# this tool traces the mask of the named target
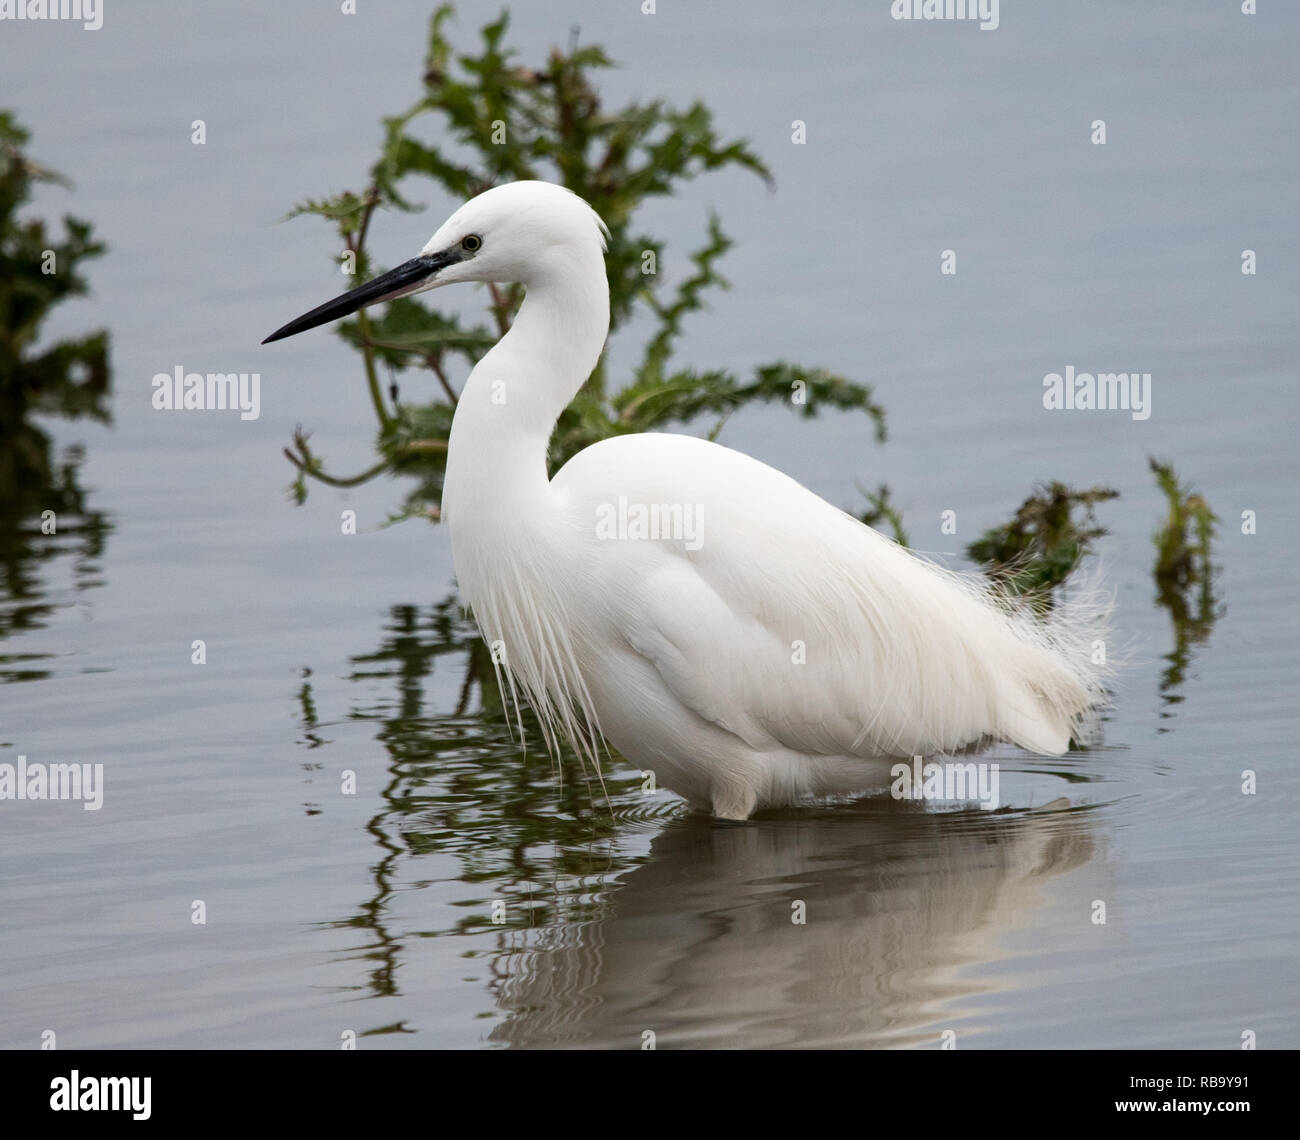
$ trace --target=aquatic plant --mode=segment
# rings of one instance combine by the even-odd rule
[[[549,455],[553,471],[587,445],[612,435],[646,431],[714,416],[713,436],[732,412],[752,402],[782,403],[806,417],[824,408],[860,411],[871,419],[876,440],[885,438],[885,417],[870,388],[825,369],[778,361],[757,367],[746,377],[726,368],[695,368],[676,361],[676,347],[688,317],[702,309],[710,291],[727,286],[717,266],[732,244],[717,215],[710,216],[702,244],[684,254],[638,226],[640,207],[705,173],[736,166],[771,184],[771,173],[745,141],[721,138],[707,107],[698,101],[682,109],[658,98],[606,109],[596,83],[597,73],[614,65],[601,47],[571,40],[566,49],[555,48],[539,67],[522,66],[506,43],[507,13],[483,27],[478,52],[457,52],[445,31],[454,9],[444,4],[432,16],[421,98],[400,114],[385,119],[381,150],[363,190],[303,202],[289,215],[316,214],[335,225],[344,267],[364,279],[372,272],[366,241],[377,210],[416,211],[413,187],[436,188],[460,202],[498,183],[526,179],[557,181],[585,198],[607,222],[612,339],[624,333],[635,315],[644,344],[623,385],[607,385],[605,358],[556,426]],[[392,300],[380,316],[362,312],[337,330],[360,353],[377,429],[378,463],[358,474],[341,477],[330,472],[301,429],[285,453],[299,471],[290,491],[297,502],[306,499],[308,478],[335,486],[354,486],[388,471],[416,481],[396,519],[419,513],[438,518],[446,444],[457,396],[454,373],[469,368],[507,331],[522,298],[522,286],[490,286],[481,319],[467,322],[431,307],[426,296]],[[430,404],[409,404],[401,399],[397,377],[411,367],[432,372],[441,395]],[[380,368],[392,377],[385,392]]]
[[[1190,663],[1192,646],[1206,643],[1222,610],[1215,586],[1216,569],[1211,559],[1215,525],[1219,521],[1204,498],[1189,485],[1182,484],[1172,464],[1149,458],[1149,465],[1167,502],[1167,517],[1152,537],[1158,553],[1153,568],[1157,603],[1168,611],[1174,630],[1174,647],[1166,659],[1168,663],[1162,676],[1161,693],[1167,705],[1182,701],[1178,690]]]
[[[35,507],[69,510],[79,507],[80,493],[56,460],[49,435],[32,420],[38,414],[109,421],[109,337],[103,329],[37,349],[42,326],[57,304],[88,291],[80,268],[83,262],[103,254],[105,246],[94,237],[91,223],[65,215],[61,238],[48,231],[44,219],[18,216],[38,183],[69,184],[62,176],[34,162],[25,151],[30,136],[9,111],[0,111],[0,508],[6,515],[21,514]]]
[[[1079,491],[1055,480],[1028,497],[1008,523],[990,529],[967,547],[968,556],[984,565],[988,574],[999,587],[1012,595],[1036,594],[1050,599],[1050,591],[1064,582],[1091,549],[1093,541],[1107,533],[1095,520],[1095,505],[1118,497],[1118,491],[1098,486]]]

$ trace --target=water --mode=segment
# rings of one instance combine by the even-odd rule
[[[378,529],[403,487],[390,480],[289,505],[282,448],[300,422],[340,471],[372,463],[368,403],[355,359],[326,333],[261,350],[264,334],[340,288],[323,224],[273,224],[299,198],[357,184],[378,143],[378,121],[415,97],[427,15],[415,6],[345,17],[329,6],[110,5],[99,33],[51,23],[3,29],[3,98],[34,131],[34,155],[75,178],[77,192],[42,191],[39,209],[91,218],[112,250],[89,268],[93,295],[59,310],[51,337],[105,325],[113,332],[114,426],[51,424],[61,443],[84,442],[85,507],[50,541],[34,524],[6,537],[0,628],[0,761],[104,763],[105,805],[0,804],[0,1046],[126,1046],[336,1047],[352,1031],[365,1047],[607,1045],[843,1045],[936,1046],[949,1028],[963,1045],[1236,1047],[1249,1029],[1263,1047],[1298,1045],[1295,886],[1296,475],[1296,12],[1276,4],[1254,18],[1218,3],[1004,5],[1000,30],[891,21],[883,1],[834,5],[714,4],[705,13],[569,2],[516,12],[514,37],[531,59],[575,24],[625,65],[604,83],[611,103],[636,95],[706,100],[727,132],[749,136],[775,170],[776,194],[737,174],[702,180],[645,216],[680,255],[715,205],[738,243],[723,269],[735,286],[689,325],[682,358],[702,367],[794,358],[872,382],[889,415],[890,441],[876,446],[865,417],[744,411],[721,436],[849,507],[858,482],[891,484],[915,546],[950,561],[1045,478],[1117,487],[1100,547],[1127,659],[1099,747],[1046,761],[1001,748],[1003,810],[928,811],[887,800],[769,814],[744,826],[710,822],[619,769],[602,796],[511,744],[457,608],[445,534],[420,523]],[[1162,506],[1147,455],[1170,459],[1221,515],[1217,622],[1181,651],[1150,574]],[[176,368],[262,372],[259,420],[152,411],[149,378]],[[1041,377],[1069,366],[1153,374],[1152,418],[1043,411]],[[375,256],[390,265],[416,251],[453,203],[434,200],[426,214],[376,219]],[[1259,275],[1238,273],[1243,248],[1258,250]],[[1087,143],[1094,118],[1108,121],[1106,147]],[[340,534],[341,510],[357,510],[360,534]],[[939,275],[939,251],[952,248],[959,274]],[[190,145],[192,119],[207,121],[207,146]],[[465,10],[462,35],[496,11]],[[792,120],[807,122],[808,144],[790,144]],[[1242,795],[1242,770],[1257,772],[1259,794]],[[613,345],[611,375],[632,350]]]

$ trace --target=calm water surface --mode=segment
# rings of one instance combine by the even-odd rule
[[[1263,1047],[1300,1046],[1296,816],[1297,538],[1297,57],[1300,11],[1280,4],[1251,19],[1222,2],[1003,6],[1001,29],[895,24],[882,1],[821,5],[726,3],[643,18],[636,4],[521,4],[513,35],[531,59],[575,25],[625,65],[606,81],[608,97],[704,98],[727,132],[750,137],[774,168],[776,193],[736,174],[703,180],[645,215],[669,240],[668,273],[716,206],[738,242],[724,269],[735,285],[689,326],[684,360],[743,368],[780,358],[823,364],[874,384],[891,426],[882,448],[864,418],[747,410],[721,436],[851,508],[857,482],[892,485],[915,546],[957,566],[965,544],[1011,512],[1039,479],[1115,486],[1099,548],[1126,662],[1097,747],[1047,760],[1000,748],[1002,810],[927,811],[886,800],[773,813],[739,826],[696,817],[622,767],[607,776],[608,797],[511,743],[490,680],[484,693],[442,532],[421,523],[379,527],[404,490],[391,481],[290,505],[282,448],[300,422],[339,470],[370,464],[371,416],[356,360],[325,332],[262,350],[266,332],[338,290],[329,232],[311,219],[275,225],[294,200],[357,185],[379,139],[379,119],[415,98],[427,12],[412,4],[343,17],[333,5],[109,4],[103,30],[13,24],[0,37],[1,97],[34,131],[33,153],[78,186],[41,192],[38,209],[92,218],[111,252],[89,268],[93,295],[58,312],[51,337],[106,325],[113,335],[114,427],[51,424],[62,444],[84,443],[85,512],[46,538],[32,515],[4,537],[0,650],[0,761],[103,763],[105,805],[0,802],[0,1047],[111,1046],[334,1047],[352,1030],[366,1046],[492,1047],[689,1045],[937,1046],[947,1028],[965,1045],[1236,1047],[1249,1029]],[[1146,457],[1171,459],[1221,516],[1214,621],[1184,636],[1155,598],[1151,536],[1164,513]],[[153,412],[150,377],[175,368],[262,373],[259,420]],[[1040,379],[1066,367],[1153,374],[1152,418],[1043,411]],[[419,216],[379,216],[372,231],[377,259],[391,265],[415,252],[453,204],[440,199]],[[497,7],[465,5],[465,36]],[[357,510],[360,534],[340,535],[340,510]],[[1095,118],[1108,121],[1106,147],[1086,143]],[[1238,272],[1243,248],[1258,251],[1258,276]],[[957,277],[937,272],[946,248],[958,251]],[[206,119],[207,146],[190,145],[192,119]],[[808,123],[808,145],[790,144],[791,120]],[[1242,770],[1258,773],[1258,795],[1241,795]],[[956,511],[958,536],[940,533],[943,510]],[[207,665],[189,663],[194,639],[207,642]],[[633,350],[612,345],[612,375]]]

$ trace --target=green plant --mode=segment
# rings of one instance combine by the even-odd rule
[[[1212,578],[1211,549],[1215,524],[1218,520],[1202,497],[1180,483],[1172,465],[1149,458],[1150,467],[1168,503],[1168,513],[1164,523],[1153,537],[1158,552],[1153,574],[1161,588],[1181,589],[1206,583]]]
[[[408,110],[385,120],[382,149],[364,190],[303,202],[290,215],[314,214],[332,221],[358,276],[370,275],[366,239],[376,210],[415,210],[406,180],[435,185],[459,201],[500,182],[538,178],[559,182],[586,199],[608,223],[612,337],[623,331],[635,314],[649,318],[650,332],[627,385],[607,385],[604,360],[558,423],[550,446],[553,470],[582,448],[605,437],[716,416],[713,435],[735,409],[755,401],[782,402],[810,417],[823,407],[864,412],[873,422],[875,439],[885,439],[884,413],[867,387],[820,368],[775,361],[742,378],[728,369],[682,367],[673,356],[687,317],[703,308],[708,291],[727,286],[717,266],[732,244],[716,215],[709,218],[705,240],[686,258],[636,226],[640,206],[707,172],[736,166],[770,183],[770,172],[745,142],[720,138],[708,109],[698,101],[683,110],[657,99],[606,110],[594,82],[596,73],[613,65],[599,46],[554,48],[541,68],[522,67],[506,44],[507,14],[484,27],[478,53],[456,53],[444,30],[454,11],[443,5],[432,16],[422,95]],[[380,317],[363,313],[339,326],[339,333],[360,352],[377,428],[378,463],[354,476],[340,477],[330,473],[301,430],[285,453],[299,470],[291,492],[301,503],[310,478],[335,486],[357,485],[387,470],[416,479],[398,517],[438,514],[447,438],[456,400],[453,370],[470,367],[509,327],[523,294],[519,285],[488,288],[483,319],[469,323],[429,307],[417,296],[392,301]],[[409,367],[425,367],[436,377],[441,397],[431,404],[414,406],[401,402],[395,377]],[[437,142],[424,141],[415,131],[434,125]],[[381,366],[394,377],[385,394]]]
[[[24,514],[37,504],[57,510],[75,509],[80,495],[55,461],[49,436],[31,421],[38,414],[109,421],[106,402],[109,390],[108,333],[102,329],[80,338],[60,341],[39,352],[35,348],[45,319],[59,302],[86,292],[87,285],[78,268],[84,260],[100,255],[105,247],[93,237],[91,224],[66,215],[61,239],[48,232],[43,219],[18,217],[37,183],[68,184],[64,178],[32,161],[24,151],[30,135],[9,112],[0,111],[0,502],[3,513]]]
[[[896,542],[903,546],[910,546],[903,524],[901,511],[892,503],[890,488],[883,483],[875,492],[859,484],[858,489],[870,505],[868,510],[860,513],[857,517],[867,525],[878,529],[882,523],[888,523]]]
[[[1050,590],[1064,582],[1090,548],[1093,540],[1105,534],[1106,530],[1095,523],[1096,503],[1118,498],[1118,491],[1102,487],[1079,491],[1054,481],[1027,498],[1009,523],[989,530],[966,548],[970,557],[986,566],[986,571],[1001,588],[1011,595],[1041,595],[1046,603],[1050,600]],[[1075,511],[1082,511],[1082,517],[1076,520]]]
[[[1149,464],[1168,505],[1166,520],[1152,537],[1158,553],[1153,569],[1157,592],[1156,601],[1169,612],[1174,629],[1174,648],[1166,658],[1169,663],[1163,674],[1161,689],[1167,703],[1174,704],[1182,699],[1177,692],[1191,659],[1191,646],[1206,643],[1221,611],[1215,589],[1212,550],[1215,524],[1219,521],[1202,497],[1180,481],[1172,465],[1149,457]]]

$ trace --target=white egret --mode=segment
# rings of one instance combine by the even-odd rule
[[[1006,609],[977,576],[953,574],[907,551],[769,466],[721,445],[684,435],[652,433],[617,436],[589,446],[548,479],[548,442],[558,417],[590,375],[604,346],[610,320],[603,222],[583,199],[551,183],[524,181],[492,188],[458,208],[415,258],[280,328],[268,341],[309,329],[373,303],[458,282],[521,282],[527,294],[510,329],[472,370],[456,407],[447,456],[443,509],[460,589],[501,666],[497,677],[518,707],[521,698],[536,710],[551,748],[562,738],[593,759],[605,740],[662,784],[719,817],[743,820],[758,808],[879,787],[895,759],[950,752],[984,740],[1005,740],[1040,754],[1062,754],[1084,715],[1102,699],[1102,678],[1085,651],[1095,632],[1084,617],[1060,612],[1049,623]]]

